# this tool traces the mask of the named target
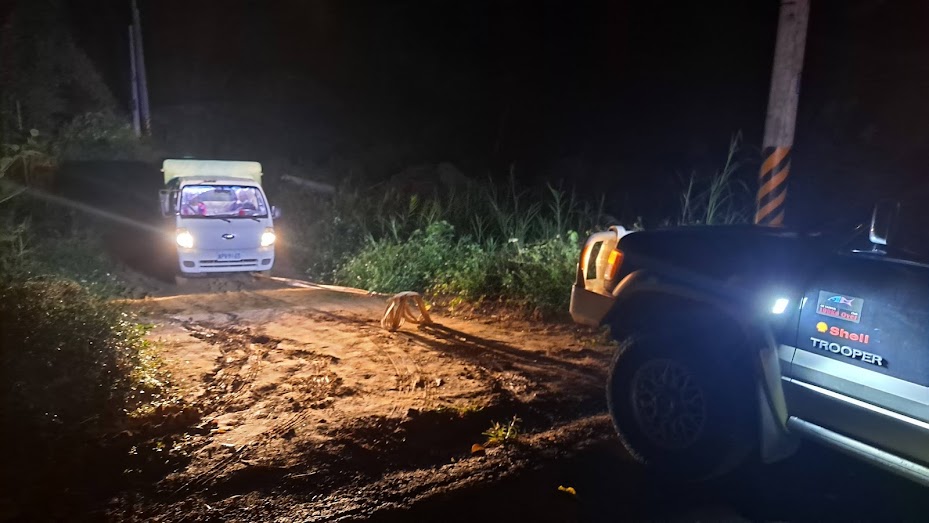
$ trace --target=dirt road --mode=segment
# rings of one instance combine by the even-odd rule
[[[137,449],[164,460],[167,474],[148,484],[141,480],[110,504],[106,515],[119,520],[197,521],[342,520],[394,514],[470,486],[492,483],[561,456],[575,453],[612,436],[602,394],[611,348],[600,333],[568,325],[551,325],[504,317],[454,318],[435,313],[436,325],[420,327],[408,324],[392,334],[379,326],[386,299],[350,289],[326,288],[292,282],[266,282],[225,284],[224,290],[203,282],[188,293],[135,300],[130,305],[155,326],[151,335],[183,396],[197,414],[194,428],[156,443],[157,449]],[[509,424],[514,419],[521,436],[513,443],[472,453],[472,444],[483,444],[493,423]]]

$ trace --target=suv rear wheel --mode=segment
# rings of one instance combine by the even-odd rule
[[[617,350],[610,371],[607,392],[609,409],[616,429],[623,443],[633,456],[651,471],[666,479],[693,481],[709,479],[731,471],[744,461],[757,438],[756,394],[752,384],[750,369],[738,364],[737,351],[745,347],[727,346],[722,350],[707,349],[691,340],[677,340],[665,337],[639,337],[631,339]]]

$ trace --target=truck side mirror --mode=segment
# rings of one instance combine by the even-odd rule
[[[281,216],[281,209],[275,206],[272,206],[271,209],[272,218],[275,219],[279,219]]]
[[[174,190],[160,190],[159,193],[162,215],[166,217],[174,215],[177,211],[176,208],[176,203],[178,191]]]
[[[888,200],[881,200],[875,206],[872,215],[869,233],[869,239],[873,245],[887,246],[889,237],[890,237],[897,220],[900,210],[900,206],[899,202]]]

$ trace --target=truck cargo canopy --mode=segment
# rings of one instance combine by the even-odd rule
[[[261,184],[262,168],[260,162],[249,161],[204,160],[183,159],[165,159],[161,170],[164,174],[164,181],[166,185],[175,178],[190,177],[245,178],[253,180],[259,185]]]

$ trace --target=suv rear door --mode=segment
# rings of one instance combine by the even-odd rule
[[[923,224],[922,209],[909,207],[903,212],[901,234],[892,237],[886,253],[878,251],[869,244],[858,249],[850,247],[832,256],[808,284],[802,304],[795,351],[785,389],[790,414],[911,459],[929,463],[929,266],[926,262],[929,246]]]

